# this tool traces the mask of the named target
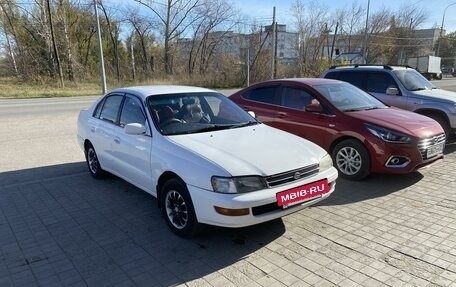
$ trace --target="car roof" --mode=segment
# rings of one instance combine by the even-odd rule
[[[286,78],[284,79],[280,79],[270,80],[259,83],[259,84],[266,83],[286,83],[284,82],[293,83],[300,83],[305,84],[310,86],[322,84],[326,84],[340,82],[342,81],[332,79],[322,78]]]
[[[328,72],[334,70],[339,70],[337,71],[344,70],[360,70],[364,69],[381,70],[403,70],[412,69],[413,71],[413,68],[409,66],[393,65],[372,64],[349,64],[345,65],[336,65],[332,66],[327,70],[325,71]]]
[[[149,96],[166,94],[187,93],[212,92],[216,92],[206,88],[190,86],[170,85],[149,85],[147,86],[139,86],[125,87],[114,89],[108,93],[128,93],[133,94],[140,97],[144,99]]]

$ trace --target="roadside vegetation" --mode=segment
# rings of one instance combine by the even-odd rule
[[[288,24],[287,30],[296,34],[296,42],[288,43],[295,54],[293,61],[277,58],[275,69],[271,72],[272,48],[272,22],[243,15],[229,0],[171,0],[158,2],[150,0],[131,0],[127,1],[97,1],[108,90],[122,85],[153,84],[180,84],[219,88],[241,87],[246,85],[248,70],[250,83],[270,79],[273,72],[273,78],[300,77],[315,77],[332,64],[331,57],[335,45],[350,51],[365,50],[368,63],[396,63],[399,55],[411,55],[426,44],[412,33],[428,17],[418,4],[406,5],[396,12],[386,9],[370,14],[366,33],[366,5],[355,1],[344,8],[336,11],[330,10],[325,1],[312,1],[294,0],[292,11],[281,11],[282,14],[288,14],[292,24]],[[90,0],[37,0],[25,2],[16,0],[0,0],[0,97],[11,97],[15,98],[90,95],[101,93],[97,31],[94,2]],[[456,51],[454,33],[444,37],[440,47],[442,62],[454,60]],[[337,43],[331,43],[330,38],[337,33]],[[249,50],[249,61],[245,60]]]

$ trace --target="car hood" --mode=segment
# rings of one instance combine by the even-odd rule
[[[438,88],[437,89],[413,91],[412,93],[416,95],[418,95],[425,98],[426,97],[431,97],[437,99],[441,99],[453,102],[456,102],[456,92],[449,91]]]
[[[434,120],[428,117],[412,112],[392,107],[388,108],[353,112],[347,113],[351,116],[361,120],[366,123],[370,123],[379,126],[391,129],[417,137],[421,138],[426,137],[444,132],[440,125]]]
[[[217,165],[226,171],[232,176],[255,175],[268,176],[304,167],[310,165],[319,163],[320,158],[327,154],[322,148],[311,142],[280,130],[261,124],[254,126],[194,134],[170,136],[169,140]]]

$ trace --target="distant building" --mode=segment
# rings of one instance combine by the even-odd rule
[[[244,59],[247,48],[251,47],[249,40],[255,34],[247,34],[237,33],[230,31],[218,31],[209,33],[209,38],[218,39],[215,49],[216,53],[240,57],[240,59]],[[298,44],[298,33],[290,32],[286,32],[286,25],[278,24],[277,25],[276,54],[278,59],[285,63],[294,62],[298,56],[297,48]],[[272,33],[272,25],[266,26],[261,34],[261,42],[264,42],[262,49],[265,51],[272,51],[273,44]],[[193,43],[193,39],[185,38],[177,39],[180,52],[184,55],[188,55],[191,51]]]
[[[343,57],[351,56],[357,53],[362,55],[365,38],[365,34],[345,35],[335,35],[333,34],[328,36],[328,45],[330,46],[323,49],[323,56],[340,59],[340,55],[344,55]],[[435,55],[435,47],[440,35],[440,28],[433,28],[431,29],[421,29],[413,30],[412,32],[414,39],[412,40],[415,46],[413,49],[413,54],[407,54],[405,49],[399,51],[399,63],[403,62],[405,63],[407,58],[424,55]],[[369,35],[370,39],[376,35]],[[444,30],[442,36],[446,35]],[[381,37],[383,35],[377,35]]]
[[[278,59],[285,63],[295,62],[298,56],[299,34],[294,32],[287,32],[286,25],[282,24],[277,24],[276,27],[277,31],[277,35],[276,54]],[[267,38],[265,43],[268,50],[271,50],[273,41],[272,36],[272,25],[265,26],[265,33],[262,38],[268,37]]]
[[[363,55],[363,47],[365,39],[365,34],[343,35],[338,35],[330,34],[324,39],[324,43],[321,56],[331,58],[338,61],[348,61],[351,63],[362,63],[368,55]],[[246,50],[251,47],[250,39],[258,34],[247,34],[237,33],[230,31],[217,31],[209,34],[209,38],[217,39],[214,52],[220,55],[227,55],[239,57],[240,62],[245,62]],[[435,46],[440,36],[440,28],[433,28],[431,29],[418,29],[412,31],[415,39],[416,47],[413,47],[413,54],[407,54],[406,49],[400,51],[398,56],[399,62],[406,62],[408,57],[412,57],[426,55],[435,55]],[[293,63],[298,59],[299,34],[295,32],[288,32],[285,24],[277,24],[276,55],[278,60],[284,63]],[[260,37],[262,44],[262,50],[265,52],[273,50],[272,24],[264,27],[264,31],[261,32]],[[183,55],[190,54],[193,43],[193,39],[183,38],[178,40],[179,48]],[[381,33],[380,35],[369,35],[371,41],[375,37],[382,37]],[[445,36],[445,29],[441,35]]]
[[[363,53],[355,52],[350,52],[346,53],[342,53],[338,55],[334,58],[334,62],[338,64],[365,64],[366,62],[366,60],[362,54]]]

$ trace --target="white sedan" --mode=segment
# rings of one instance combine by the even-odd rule
[[[337,172],[328,153],[315,144],[293,135],[262,124],[222,94],[203,88],[179,86],[141,86],[113,90],[93,103],[89,108],[81,111],[78,118],[78,141],[85,154],[89,171],[94,178],[101,178],[108,172],[129,182],[156,197],[168,226],[177,236],[192,237],[206,224],[228,227],[243,227],[275,219],[299,210],[328,197],[334,191]]]

